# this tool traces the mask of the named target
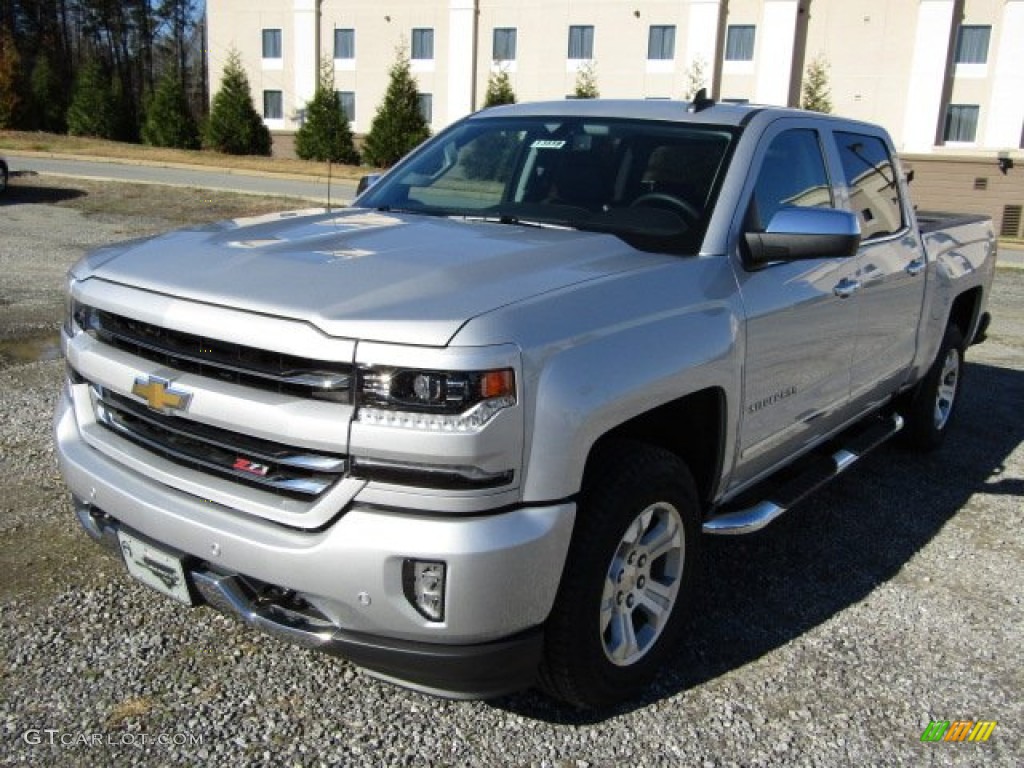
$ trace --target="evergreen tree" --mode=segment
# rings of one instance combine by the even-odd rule
[[[153,146],[195,149],[199,147],[199,138],[196,124],[190,112],[186,98],[182,88],[180,75],[175,70],[169,70],[160,81],[156,91],[148,104],[145,121],[142,128],[142,138],[145,143]]]
[[[369,163],[378,167],[390,167],[430,135],[430,129],[420,110],[419,95],[415,80],[411,74],[409,60],[404,48],[399,48],[395,64],[391,67],[389,84],[383,102],[378,108],[363,146],[363,157]]]
[[[333,162],[355,165],[359,164],[359,156],[355,148],[348,117],[341,106],[333,89],[333,63],[325,60],[322,64],[318,85],[313,98],[306,106],[305,119],[295,138],[295,152],[301,159]]]
[[[574,93],[575,98],[582,99],[592,99],[599,98],[599,90],[597,84],[595,63],[592,61],[586,61],[577,71]]]
[[[14,125],[21,99],[18,92],[19,81],[21,76],[20,57],[10,31],[4,31],[0,38],[0,128],[9,128]]]
[[[205,143],[209,148],[226,153],[240,155],[249,154],[269,156],[272,142],[270,133],[253,104],[248,80],[243,70],[238,52],[232,50],[224,67],[220,89],[214,97],[204,136]]]
[[[67,115],[68,130],[71,135],[89,136],[108,139],[114,138],[118,131],[117,104],[110,80],[105,74],[99,62],[94,59],[89,61],[81,70],[75,82],[70,106]]]
[[[802,88],[802,101],[801,106],[805,109],[830,114],[833,108],[828,81],[829,65],[827,60],[820,54],[807,67]]]
[[[507,72],[504,69],[490,74],[484,103],[484,108],[505,104],[512,104],[516,103],[516,97],[514,92]]]
[[[62,133],[66,131],[65,115],[67,110],[66,92],[47,52],[40,51],[31,72],[29,87],[32,112],[30,119],[31,125],[35,129],[49,132]]]
[[[706,65],[704,58],[700,56],[696,56],[692,61],[685,74],[686,82],[686,90],[684,94],[684,99],[691,102],[698,92],[707,86]]]

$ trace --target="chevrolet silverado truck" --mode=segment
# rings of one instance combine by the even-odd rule
[[[469,115],[418,148],[344,209],[291,212],[200,227],[92,252],[69,271],[63,345],[68,377],[53,422],[59,463],[84,531],[117,552],[133,576],[183,604],[212,606],[288,641],[341,655],[383,679],[450,697],[485,698],[533,685],[577,706],[600,706],[638,694],[680,642],[686,604],[696,590],[703,535],[756,532],[892,435],[924,450],[938,447],[953,424],[968,346],[984,337],[996,248],[990,220],[915,213],[902,169],[885,130],[868,124],[790,109],[722,104],[699,98],[694,103],[581,100],[500,107]]]

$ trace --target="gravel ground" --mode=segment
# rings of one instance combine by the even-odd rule
[[[713,766],[1020,765],[1024,750],[1022,577],[1024,489],[1024,270],[1000,269],[990,307],[996,316],[989,343],[972,349],[956,432],[941,452],[924,458],[886,446],[813,499],[754,537],[709,540],[706,576],[687,638],[654,690],[644,699],[610,712],[582,715],[531,692],[487,703],[441,701],[378,682],[343,661],[282,644],[206,609],[191,610],[154,596],[78,532],[54,463],[48,425],[63,368],[52,356],[63,272],[86,248],[163,228],[164,218],[83,212],[71,183],[42,179],[28,192],[15,186],[0,206],[0,561],[0,764],[57,765],[349,765]],[[930,720],[998,720],[987,743],[922,743],[919,738]],[[154,211],[182,193],[149,189]]]

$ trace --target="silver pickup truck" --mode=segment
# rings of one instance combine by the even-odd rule
[[[69,272],[63,345],[69,371],[54,422],[59,461],[83,529],[119,553],[132,575],[183,603],[212,605],[287,640],[342,655],[380,677],[448,697],[488,697],[533,684],[577,706],[598,706],[638,694],[679,642],[686,604],[696,589],[703,535],[757,531],[893,434],[921,449],[937,448],[953,422],[967,346],[984,338],[996,250],[990,221],[979,218],[916,215],[888,134],[872,125],[792,110],[697,102],[564,101],[496,108],[471,115],[424,144],[345,209],[285,213],[188,230],[92,252]]]

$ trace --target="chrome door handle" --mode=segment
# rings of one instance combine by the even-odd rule
[[[918,258],[920,259],[915,259],[908,264],[905,269],[906,273],[911,276],[915,276],[921,273],[926,268],[926,260]]]
[[[861,281],[844,278],[834,287],[834,294],[838,297],[843,299],[848,298],[860,289],[861,285]]]

